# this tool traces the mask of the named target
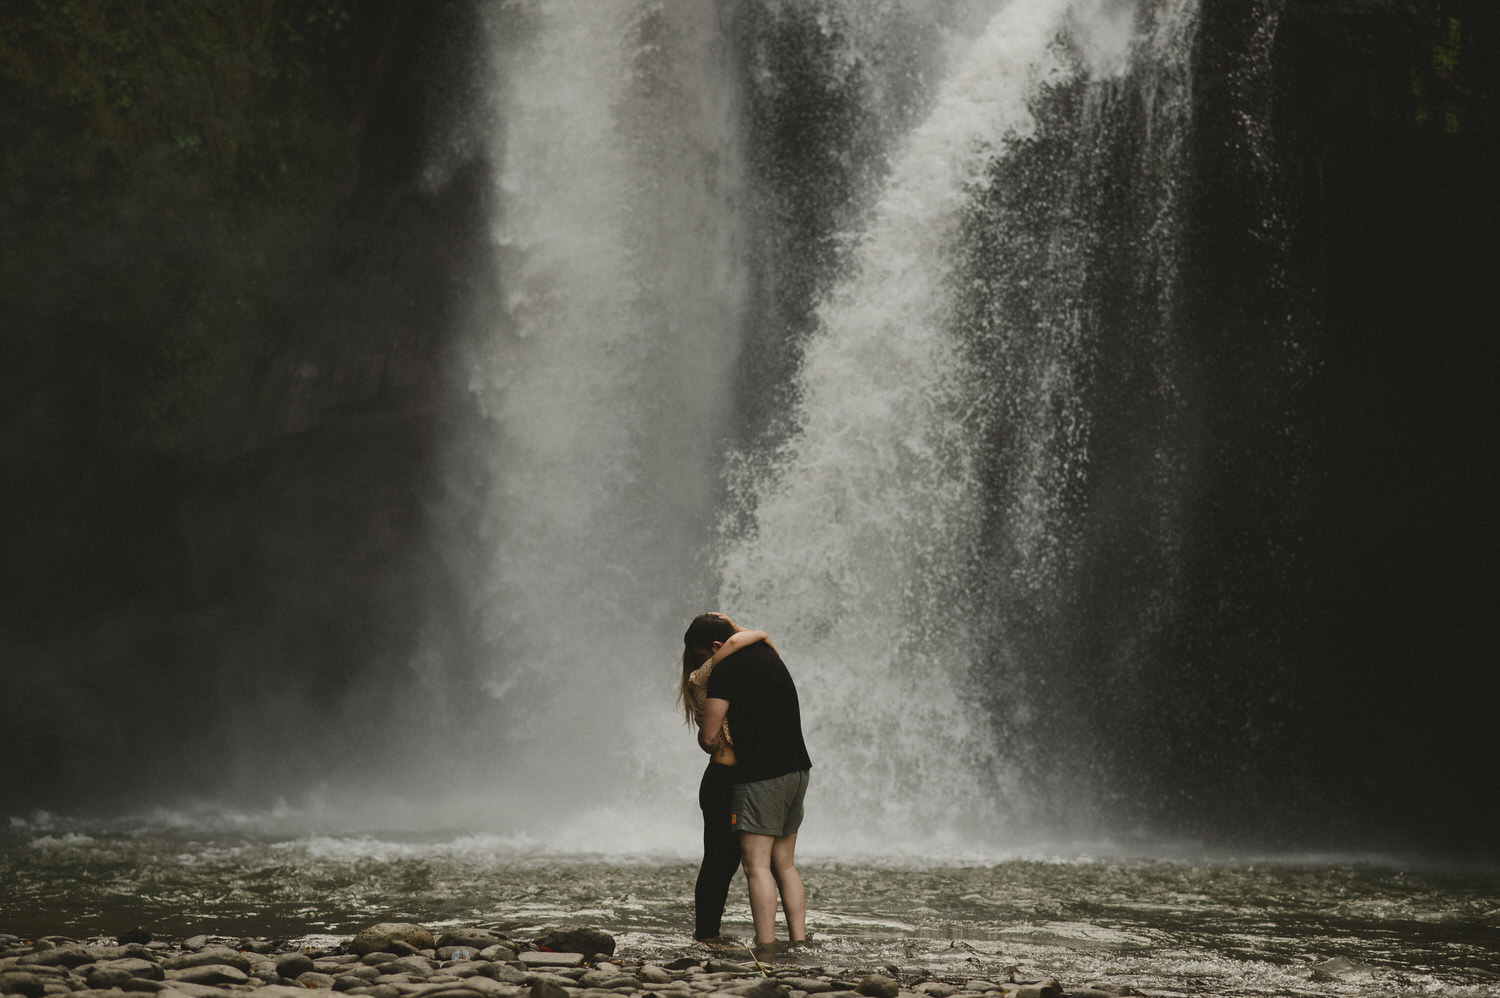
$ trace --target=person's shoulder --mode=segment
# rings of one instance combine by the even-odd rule
[[[741,667],[762,665],[769,662],[779,662],[780,658],[775,649],[767,641],[759,641],[740,650],[723,660],[721,665],[739,659]]]

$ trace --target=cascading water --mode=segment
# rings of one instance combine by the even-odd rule
[[[690,613],[714,605],[774,635],[798,678],[817,779],[810,833],[861,815],[869,849],[988,842],[1034,833],[1048,793],[1076,789],[1035,779],[1048,660],[1033,620],[1056,627],[1073,607],[1089,557],[1084,540],[1099,365],[1109,360],[1109,311],[1091,299],[1109,281],[1152,303],[1131,316],[1160,412],[1145,434],[1164,498],[1151,501],[1144,530],[1163,551],[1146,604],[1169,604],[1175,444],[1171,330],[1176,174],[1181,168],[1195,4],[1068,0],[957,4],[929,25],[949,58],[933,87],[900,102],[918,124],[890,145],[875,196],[826,215],[854,228],[822,234],[849,248],[813,296],[809,330],[788,329],[752,290],[803,264],[745,250],[759,223],[743,113],[780,82],[736,71],[744,20],[788,18],[794,8],[754,3],[725,16],[700,3],[510,4],[494,12],[498,178],[495,235],[503,296],[472,384],[496,431],[484,653],[500,739],[502,809],[560,784],[571,794],[617,788],[686,817],[697,755],[667,709],[677,637]],[[1097,179],[1113,155],[1108,118],[1128,104],[1147,133],[1151,157],[1126,224],[1111,220]],[[878,77],[892,30],[868,5],[825,3],[815,19],[840,64]],[[1067,163],[1048,163],[1045,203],[1014,204],[1026,153],[1050,142],[1071,149]],[[798,361],[792,386],[747,384],[756,350],[785,340]],[[747,400],[778,391],[793,401],[790,415],[747,434]],[[1137,246],[1101,283],[1100,229]],[[893,86],[868,85],[863,97],[892,103]]]
[[[595,792],[621,779],[620,759],[639,758],[649,767],[649,731],[667,726],[673,640],[703,576],[692,557],[710,525],[719,442],[743,318],[746,274],[737,201],[741,160],[718,15],[712,6],[694,2],[639,4],[558,3],[548,1],[491,9],[497,78],[495,240],[504,300],[488,324],[487,353],[477,362],[472,386],[495,428],[491,551],[483,643],[493,667],[485,686],[497,709],[506,789],[525,797],[558,785],[561,771],[570,794]],[[583,741],[595,762],[559,769],[559,760],[577,759]]]
[[[1081,517],[1076,496],[1086,486],[1092,419],[1091,378],[1104,309],[1085,298],[1090,257],[1078,234],[1102,223],[1088,187],[1113,148],[1098,138],[1109,103],[1124,88],[1151,88],[1157,176],[1178,168],[1188,95],[1183,64],[1190,51],[1194,6],[1185,2],[1142,11],[1131,4],[1021,1],[1002,6],[940,91],[928,119],[907,138],[847,278],[822,303],[798,380],[797,432],[781,447],[773,472],[739,482],[752,514],[736,510],[728,522],[753,524],[722,553],[723,605],[782,638],[802,687],[821,808],[843,829],[856,814],[872,848],[934,839],[934,831],[992,843],[1031,834],[1049,802],[1039,800],[1030,740],[1052,736],[1034,713],[1036,674],[1059,664],[1025,645],[1026,614],[1065,612],[1083,553],[1069,548]],[[1013,217],[991,222],[991,249],[976,263],[975,204],[1006,197],[1006,163],[1022,146],[1060,138],[1079,147],[1060,175],[1065,189],[1029,211],[1046,219],[1037,234]],[[1140,292],[1170,298],[1176,221],[1170,186],[1139,194],[1146,201]],[[1148,349],[1161,371],[1158,391],[1171,393],[1169,300],[1154,304]],[[1082,91],[1081,112],[1042,120],[1037,106],[1069,90]],[[1157,451],[1171,461],[1169,425]],[[1146,528],[1170,536],[1171,523]]]

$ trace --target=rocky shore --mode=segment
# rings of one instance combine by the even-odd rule
[[[197,936],[177,942],[160,941],[144,930],[123,933],[118,939],[81,941],[58,936],[28,940],[0,933],[0,995],[28,998],[143,998],[303,998],[310,989],[374,998],[808,998],[1102,998],[1140,993],[1108,982],[1066,986],[1055,979],[1017,980],[946,979],[893,967],[867,968],[815,965],[816,951],[790,950],[765,959],[737,945],[696,945],[669,959],[636,957],[617,952],[613,936],[589,927],[560,928],[530,939],[515,939],[488,928],[446,928],[437,934],[413,923],[384,923],[370,926],[339,945],[312,949],[270,939]]]

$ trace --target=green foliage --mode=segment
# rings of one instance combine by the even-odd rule
[[[1414,105],[1413,120],[1418,126],[1425,126],[1437,118],[1447,134],[1457,134],[1464,128],[1465,108],[1472,98],[1466,85],[1463,23],[1460,18],[1447,12],[1440,5],[1435,8],[1431,24],[1431,32],[1423,56],[1411,70],[1411,86]]]

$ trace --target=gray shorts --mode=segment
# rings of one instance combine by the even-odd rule
[[[803,801],[809,781],[809,771],[805,770],[765,780],[735,785],[731,795],[730,822],[736,832],[783,836],[795,833],[800,826],[804,814]]]

